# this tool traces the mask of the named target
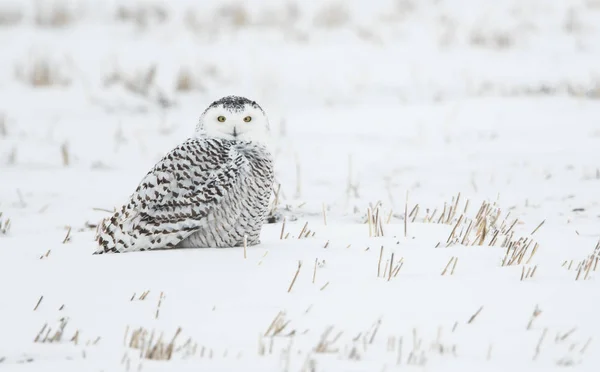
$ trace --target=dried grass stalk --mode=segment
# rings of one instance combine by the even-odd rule
[[[302,264],[302,262],[300,261],[298,261],[298,267],[292,280],[292,282],[291,282],[287,292],[291,292],[292,289],[299,274]]]

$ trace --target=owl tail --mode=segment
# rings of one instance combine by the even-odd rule
[[[129,250],[135,243],[135,237],[129,232],[124,224],[124,219],[127,219],[128,212],[122,210],[114,213],[112,217],[103,219],[99,226],[96,236],[96,242],[98,243],[98,247],[94,254],[113,253],[120,253]]]
[[[195,226],[190,226],[185,229],[180,227],[177,229],[170,228],[167,224],[154,224],[140,223],[137,213],[127,210],[117,211],[111,218],[104,219],[99,226],[96,236],[98,247],[94,254],[113,253],[120,253],[132,251],[141,251],[157,249],[173,248],[195,230]]]
[[[118,248],[118,242],[123,240],[124,236],[122,230],[118,228],[117,224],[112,222],[118,218],[118,212],[110,218],[106,218],[102,220],[97,231],[96,236],[96,241],[98,244],[97,250],[93,254],[114,253],[120,253],[120,250]]]

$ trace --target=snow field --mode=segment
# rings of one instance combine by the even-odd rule
[[[598,240],[600,236],[600,144],[598,70],[600,8],[596,1],[502,1],[491,4],[441,1],[321,2],[167,2],[149,1],[96,3],[84,0],[62,3],[11,2],[0,5],[0,319],[0,370],[15,371],[65,370],[358,371],[506,371],[598,370]],[[165,152],[189,136],[205,106],[223,94],[242,94],[258,101],[270,116],[276,147],[278,197],[273,199],[276,222],[265,225],[260,246],[228,249],[179,250],[92,256],[95,225],[132,192],[143,175]]]

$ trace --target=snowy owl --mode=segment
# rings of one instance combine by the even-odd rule
[[[240,96],[226,96],[212,103],[201,115],[193,136],[166,154],[144,177],[125,205],[100,224],[96,238],[99,246],[94,254],[126,252],[173,248],[212,247],[222,248],[240,246],[245,238],[248,246],[260,243],[259,237],[268,206],[274,180],[273,161],[269,148],[270,132],[268,119],[262,108],[255,102]]]

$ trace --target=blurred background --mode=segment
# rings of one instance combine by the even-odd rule
[[[598,208],[588,197],[598,185],[600,140],[600,1],[499,0],[494,2],[434,0],[211,1],[110,1],[66,0],[30,1],[2,0],[0,12],[0,208],[13,209],[12,215],[44,212],[46,222],[53,215],[57,226],[83,223],[91,207],[110,209],[124,200],[148,169],[168,150],[191,135],[201,112],[213,101],[227,94],[244,95],[260,103],[269,115],[277,143],[277,176],[284,200],[299,213],[320,213],[322,202],[340,216],[352,214],[377,201],[401,210],[407,189],[417,200],[434,205],[460,192],[488,198],[500,197],[526,214],[542,202],[558,204],[551,215],[562,220],[578,218],[572,211],[586,203],[585,219],[597,222]]]

